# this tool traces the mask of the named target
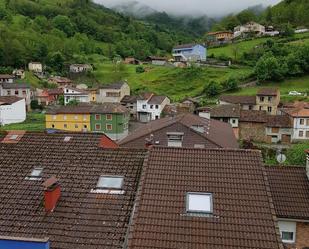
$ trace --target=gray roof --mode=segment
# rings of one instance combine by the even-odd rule
[[[101,86],[100,88],[103,89],[121,89],[124,84],[128,84],[125,82],[117,82],[110,84]]]
[[[30,89],[30,85],[26,83],[2,83],[3,90],[4,89]]]
[[[165,96],[153,95],[149,101],[148,100],[148,104],[154,104],[158,105],[163,103],[162,102],[168,97]]]

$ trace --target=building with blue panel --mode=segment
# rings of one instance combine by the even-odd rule
[[[0,236],[0,248],[3,249],[50,249],[50,243],[48,238],[40,239],[36,239],[16,237],[4,236]]]
[[[207,50],[205,46],[198,44],[182,44],[184,45],[179,45],[173,48],[173,56],[176,62],[191,62],[206,61],[207,55]]]

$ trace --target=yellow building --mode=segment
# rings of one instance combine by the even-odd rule
[[[90,123],[90,114],[91,106],[64,106],[56,110],[51,110],[46,112],[46,128],[49,129],[55,129],[67,131],[80,132],[90,131],[91,130]]]

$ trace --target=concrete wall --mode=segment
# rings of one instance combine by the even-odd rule
[[[26,120],[26,109],[25,100],[23,99],[11,105],[1,105],[0,108],[0,123],[1,125],[5,125],[13,123],[20,123]]]

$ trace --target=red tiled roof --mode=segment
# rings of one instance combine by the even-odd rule
[[[250,110],[243,110],[241,111],[240,122],[247,122],[262,123],[266,123],[267,121],[267,116],[266,111]]]
[[[278,88],[264,88],[260,89],[257,93],[257,96],[277,96],[279,91]]]
[[[286,115],[267,115],[266,117],[267,121],[266,126],[269,127],[289,128],[292,128],[293,126],[292,122],[288,116]]]
[[[185,114],[181,114],[174,117],[168,117],[152,121],[146,124],[128,136],[119,143],[121,146],[125,146],[133,141],[149,135],[154,132],[158,131],[159,132],[165,128],[177,123],[183,125],[179,127],[178,133],[180,131],[187,132],[188,128],[195,132],[191,127],[196,126],[204,126],[204,132],[202,133],[196,132],[199,135],[220,147],[225,148],[238,148],[238,144],[234,134],[232,128],[229,124],[215,120],[211,119],[211,120],[199,117],[199,116],[187,113]],[[188,138],[187,144],[193,147],[195,143],[192,138]]]
[[[274,211],[266,182],[265,171],[263,167],[261,153],[256,151],[213,149],[208,150],[198,149],[185,149],[153,147],[150,151],[141,178],[139,191],[137,195],[136,206],[129,235],[128,249],[164,248],[175,249],[183,248],[224,249],[277,249],[282,248],[274,217]],[[187,192],[200,192],[213,193],[213,215],[191,215],[186,212],[186,196]]]
[[[239,118],[240,116],[241,109],[240,105],[220,105],[211,109],[210,113],[211,117],[218,118],[228,117],[231,118]]]
[[[309,220],[309,181],[307,176],[305,167],[289,166],[265,166],[266,172],[267,170],[268,179],[277,216],[280,218],[299,219]]]
[[[22,139],[15,145],[0,144],[0,185],[1,189],[0,196],[0,232],[2,236],[22,237],[40,239],[49,237],[51,243],[50,247],[54,249],[96,249],[100,248],[117,249],[122,248],[126,235],[137,189],[139,178],[145,155],[145,150],[129,149],[103,149],[98,147],[101,135],[93,134],[55,134],[51,135],[30,133],[24,135]],[[59,181],[61,188],[61,196],[53,213],[46,213],[42,204],[44,200],[42,182],[54,175]],[[117,195],[91,193],[91,189],[95,188],[100,175],[111,175],[124,176],[123,194]],[[43,167],[42,180],[32,181],[24,179],[30,174],[34,167]],[[65,135],[72,137],[69,142],[64,142]]]
[[[254,96],[241,96],[227,95],[223,95],[219,97],[219,100],[222,101],[233,104],[248,104],[255,105],[256,103],[256,97]]]

